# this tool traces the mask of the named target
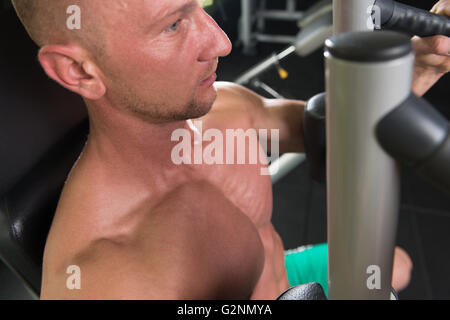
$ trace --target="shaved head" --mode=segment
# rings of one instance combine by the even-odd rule
[[[32,39],[41,47],[59,38],[65,34],[65,3],[68,1],[41,0],[11,0],[21,21]],[[80,2],[78,1],[70,1],[73,2]]]
[[[214,80],[219,57],[228,55],[231,45],[229,39],[216,23],[202,8],[199,0],[11,0],[17,13],[29,35],[40,47],[38,59],[48,76],[66,88],[81,95],[86,100],[91,116],[100,119],[112,110],[147,119],[151,122],[172,121],[178,119],[187,119],[204,115],[211,107],[216,97],[216,91],[210,82]],[[79,7],[80,28],[70,28],[78,12],[70,9]]]
[[[51,44],[63,44],[76,43],[82,46],[89,51],[96,54],[100,52],[101,46],[99,39],[102,38],[98,36],[99,26],[95,23],[95,19],[89,19],[93,12],[95,0],[12,0],[13,5],[22,23],[33,41],[40,47]],[[81,30],[70,30],[66,25],[68,17],[67,8],[72,5],[76,5],[80,7],[82,11],[82,18],[83,24]],[[87,8],[88,4],[91,8]]]

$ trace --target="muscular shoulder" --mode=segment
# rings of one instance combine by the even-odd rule
[[[216,82],[215,85],[218,93],[217,98],[215,105],[222,107],[231,106],[245,107],[257,105],[258,106],[262,106],[263,98],[252,91],[241,85],[229,82]]]
[[[69,277],[64,268],[57,270],[47,269],[43,282],[42,299],[201,299],[214,297],[217,293],[212,292],[220,276],[211,274],[210,267],[220,273],[221,263],[212,257],[224,242],[229,233],[216,231],[212,238],[210,227],[211,223],[226,223],[225,219],[214,220],[208,219],[212,212],[230,206],[222,196],[207,183],[194,183],[174,189],[146,214],[140,218],[136,227],[128,234],[115,235],[111,231],[111,236],[91,241],[87,247],[65,260],[64,266],[74,265],[79,267],[81,279],[81,288],[73,290],[67,289],[66,282]],[[204,205],[210,202],[214,205]],[[204,198],[207,193],[208,199]]]
[[[253,123],[255,110],[263,108],[262,107],[264,99],[250,90],[240,85],[228,82],[216,82],[215,86],[217,90],[217,98],[210,112],[205,116],[200,119],[204,121],[204,128],[210,128],[227,129],[238,128],[245,129],[254,127]]]
[[[135,212],[127,218],[133,220],[133,228],[129,228],[125,234],[120,229],[98,230],[99,237],[86,241],[84,246],[75,252],[71,252],[57,268],[52,265],[45,266],[41,299],[48,299],[177,299],[182,298],[182,280],[178,277],[187,270],[181,270],[187,255],[180,248],[187,246],[183,242],[186,238],[186,218],[191,210],[191,206],[183,204],[188,196],[188,191],[184,188],[171,192],[153,207],[141,212]],[[69,278],[65,268],[71,265],[76,266],[80,269],[81,289],[67,290],[65,279]],[[197,262],[192,260],[191,265]],[[184,296],[187,300],[190,296]],[[200,265],[195,267],[201,269]]]

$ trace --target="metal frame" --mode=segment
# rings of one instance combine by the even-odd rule
[[[329,259],[329,299],[390,299],[395,298],[391,287],[395,239],[399,208],[400,190],[400,175],[397,161],[383,150],[373,132],[377,123],[410,95],[414,55],[412,51],[406,56],[381,63],[363,63],[347,61],[326,54],[326,67],[327,151],[327,200]],[[372,14],[376,0],[333,0],[332,14],[333,18],[332,31],[334,35],[348,32],[365,31],[373,31],[375,27]],[[301,53],[301,48],[308,47],[297,43],[292,45],[282,52],[267,59],[238,78],[236,82],[244,84],[250,81],[275,97],[282,97],[259,81],[255,77],[294,52]],[[272,178],[274,184],[306,158],[304,154],[286,154],[270,165],[274,167]],[[300,39],[316,40],[327,32],[323,32],[307,37],[299,35],[296,42]],[[381,277],[378,285],[370,286],[369,282],[372,275]],[[310,26],[321,16],[324,20],[325,12],[319,12],[317,16],[311,19]],[[327,24],[321,21],[320,26]]]
[[[299,21],[304,16],[305,12],[301,11],[296,11],[296,2],[299,0],[286,0],[286,10],[268,10],[265,8],[266,0],[261,0],[259,7],[259,9],[255,9],[255,0],[241,0],[241,15],[239,33],[239,40],[243,46],[243,53],[249,55],[253,54],[255,51],[255,44],[258,42],[285,43],[287,44],[295,42],[295,36],[275,35],[264,34],[263,30],[265,26],[265,20],[269,19],[289,21]],[[253,33],[253,26],[256,20],[257,24],[257,31]]]
[[[234,82],[243,85],[250,84],[265,91],[274,98],[284,98],[279,93],[266,84],[260,81],[257,77],[264,72],[277,65],[279,62],[295,53],[300,56],[306,56],[321,47],[326,39],[333,34],[332,11],[332,0],[322,0],[317,3],[307,10],[298,22],[299,27],[302,29],[289,47],[277,54],[274,54],[250,69],[238,77]],[[280,180],[292,170],[305,161],[305,154],[284,154],[273,165],[271,172],[278,172],[272,178],[272,182],[275,183]],[[249,4],[251,0],[246,1],[244,0],[241,3],[243,7],[242,10],[244,16],[250,14],[251,8]],[[245,49],[245,41],[250,41],[248,25],[244,26],[248,29],[240,36],[245,38],[244,47]],[[275,166],[279,171],[275,170]]]

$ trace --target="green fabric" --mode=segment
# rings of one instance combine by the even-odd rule
[[[317,245],[303,247],[293,250],[289,250],[285,252],[285,263],[288,279],[290,286],[295,286],[312,282],[318,282],[323,288],[327,297],[328,297],[328,247],[326,243]]]

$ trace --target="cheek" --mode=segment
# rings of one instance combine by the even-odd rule
[[[171,58],[164,57],[164,59],[152,59],[148,61],[145,67],[138,71],[142,73],[144,69],[146,73],[142,75],[143,79],[142,82],[144,82],[155,90],[173,100],[174,96],[186,99],[191,98],[194,93],[195,88],[201,76],[192,61],[180,55],[176,55]]]
[[[199,73],[206,72],[199,70],[197,59],[198,54],[197,45],[198,40],[193,38],[193,34],[185,32],[172,39],[162,41],[155,41],[146,53],[143,53],[148,56],[155,72],[160,75],[161,79],[171,79],[182,84],[188,84],[197,78],[203,76]]]
[[[192,98],[196,87],[198,83],[204,75],[205,70],[198,68],[195,52],[196,45],[190,38],[183,41],[168,43],[155,42],[143,47],[137,46],[135,41],[128,39],[117,43],[115,50],[111,50],[112,54],[109,56],[108,65],[112,71],[108,76],[118,85],[125,82],[124,86],[130,88],[143,98],[148,99],[159,98],[169,100],[177,99],[184,100]]]
[[[127,78],[131,78],[135,82],[142,82],[147,84],[151,84],[156,87],[165,86],[169,84],[177,86],[189,85],[197,75],[195,71],[193,63],[181,55],[164,55],[162,51],[157,53],[157,51],[150,54],[142,54],[128,55],[125,61],[130,61],[123,65],[126,70]]]

